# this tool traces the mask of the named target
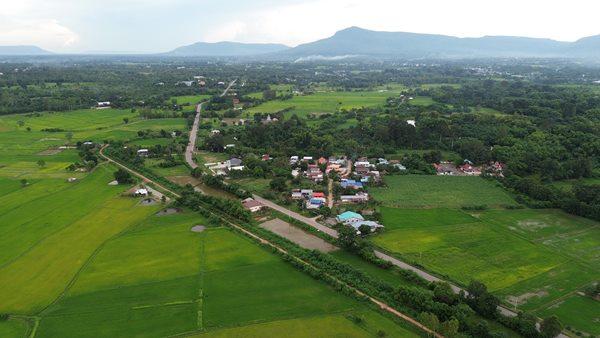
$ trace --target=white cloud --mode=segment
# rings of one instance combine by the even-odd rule
[[[241,13],[211,30],[204,37],[215,42],[215,37],[225,35],[228,39],[243,42],[280,42],[293,45],[331,36],[335,31],[351,26],[358,26],[374,30],[403,31],[452,35],[457,36],[510,35],[553,38],[560,40],[574,40],[584,36],[600,34],[595,14],[600,12],[600,2],[583,0],[570,0],[568,7],[562,0],[531,1],[515,0],[493,1],[467,0],[429,0],[411,1],[389,0],[308,0],[302,3],[288,4],[246,13]]]
[[[60,24],[57,20],[51,19],[25,20],[18,20],[0,17],[0,45],[36,45],[45,48],[52,49],[68,47],[78,41],[78,35],[68,28]]]

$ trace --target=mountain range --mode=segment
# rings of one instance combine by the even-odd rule
[[[190,45],[179,47],[165,54],[167,55],[176,56],[244,56],[257,55],[269,53],[274,53],[290,49],[290,47],[280,44],[241,43],[235,42],[219,42],[213,43],[199,42]]]
[[[0,46],[0,55],[48,55],[53,53],[40,48],[36,46],[24,45],[19,46]]]
[[[270,44],[227,42],[208,43],[200,42],[177,48],[169,52],[158,54],[166,56],[197,57],[254,57],[259,55],[261,59],[282,60],[333,60],[351,57],[384,58],[459,58],[522,57],[600,59],[600,35],[583,38],[573,42],[565,42],[548,39],[505,36],[487,36],[476,38],[462,38],[444,35],[398,32],[388,32],[368,30],[357,27],[351,27],[337,32],[333,36],[291,48],[282,44]],[[51,53],[34,46],[0,46],[0,55],[41,55]]]

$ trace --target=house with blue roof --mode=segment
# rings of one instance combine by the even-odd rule
[[[364,185],[362,182],[354,181],[356,180],[346,179],[342,179],[341,182],[341,187],[345,189],[347,188],[358,189],[362,189]]]
[[[364,221],[364,217],[361,215],[355,212],[349,211],[347,211],[337,216],[336,219],[337,221],[342,223],[347,224],[360,221]]]

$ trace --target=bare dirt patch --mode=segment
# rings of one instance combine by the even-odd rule
[[[65,149],[55,148],[51,148],[44,150],[38,153],[37,155],[49,156],[58,154],[59,153],[63,151]]]
[[[523,294],[519,296],[509,296],[507,297],[507,301],[511,304],[515,306],[522,305],[527,302],[530,298],[537,297],[541,298],[547,296],[548,292],[544,290],[540,290],[536,292],[530,292]]]
[[[534,220],[524,220],[518,222],[519,227],[526,230],[533,231],[534,231],[548,227],[549,225],[543,222]]]
[[[193,232],[198,233],[203,232],[206,228],[206,227],[201,225],[197,225],[191,228],[192,233]]]
[[[140,205],[145,206],[149,206],[156,205],[157,203],[157,201],[151,198],[144,198],[140,203]]]
[[[162,210],[157,213],[156,212],[156,216],[163,216],[170,215],[178,213],[182,212],[181,211],[181,209],[175,208],[169,208]]]
[[[264,228],[297,244],[307,249],[316,250],[323,252],[330,252],[338,249],[337,247],[316,236],[308,233],[280,219],[273,219],[260,224],[260,227]]]

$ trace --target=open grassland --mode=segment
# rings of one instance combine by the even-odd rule
[[[545,316],[556,315],[564,325],[586,333],[592,335],[600,335],[600,325],[597,324],[600,322],[600,305],[598,300],[595,300],[589,297],[578,295],[573,295],[552,305],[540,312],[541,315]]]
[[[494,207],[516,204],[512,198],[499,186],[495,182],[485,180],[479,177],[469,177],[413,175],[399,175],[385,177],[385,187],[369,189],[373,197],[387,206],[393,206],[402,208],[439,207],[456,208],[464,206],[483,205]]]
[[[381,207],[381,214],[386,230],[371,239],[375,244],[410,261],[464,285],[473,280],[482,281],[507,303],[516,305],[525,310],[541,313],[556,300],[572,293],[597,280],[600,271],[598,223],[569,215],[557,210],[490,210],[468,214],[460,210],[437,209],[400,209]],[[598,302],[586,311],[600,311]]]
[[[309,95],[295,96],[291,99],[287,100],[279,100],[269,101],[248,110],[244,115],[250,115],[256,113],[274,113],[286,109],[291,111],[285,114],[289,115],[296,114],[300,116],[304,116],[313,113],[333,113],[342,109],[348,109],[383,105],[388,97],[395,95],[394,91],[374,91],[370,92],[366,91],[359,91],[355,92],[319,92]]]

